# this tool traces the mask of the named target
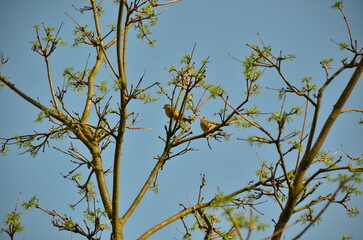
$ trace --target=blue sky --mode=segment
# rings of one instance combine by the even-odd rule
[[[319,63],[323,58],[332,57],[336,59],[332,66],[336,68],[347,53],[340,51],[331,39],[340,42],[349,40],[343,20],[338,11],[330,8],[334,1],[322,0],[293,1],[289,0],[261,1],[234,0],[226,1],[206,0],[184,1],[175,4],[159,17],[159,23],[153,31],[153,36],[158,40],[155,48],[151,48],[130,34],[128,54],[128,81],[137,81],[146,69],[145,86],[156,81],[165,84],[171,77],[164,69],[178,64],[182,55],[189,54],[196,43],[195,57],[196,62],[209,57],[207,80],[214,84],[222,84],[231,96],[231,101],[237,101],[244,88],[241,64],[227,55],[229,53],[241,60],[251,51],[244,45],[259,43],[258,32],[266,44],[271,45],[277,54],[280,50],[298,56],[295,60],[284,64],[285,75],[297,85],[301,77],[310,76],[318,83],[324,82],[324,73]],[[212,150],[208,148],[206,141],[199,140],[192,146],[200,150],[169,161],[159,176],[159,193],[155,194],[150,191],[126,227],[126,239],[134,239],[150,227],[180,210],[179,204],[195,203],[200,183],[200,173],[206,174],[205,198],[210,199],[217,190],[228,194],[252,180],[261,160],[273,161],[274,152],[269,148],[250,147],[246,142],[234,140],[227,142],[211,142]],[[51,58],[52,70],[55,83],[62,87],[63,82],[62,71],[67,67],[83,68],[90,52],[90,63],[94,60],[93,48],[71,48],[73,23],[64,13],[69,14],[82,24],[91,24],[89,13],[78,14],[72,6],[81,7],[87,5],[87,1],[39,1],[0,0],[0,7],[0,50],[10,60],[0,71],[28,94],[48,105],[49,97],[44,60],[31,51],[29,42],[36,36],[32,26],[44,24],[57,28],[63,22],[61,36],[69,43],[67,47],[59,47]],[[38,196],[42,206],[80,218],[79,211],[71,211],[67,205],[78,200],[77,191],[71,182],[63,179],[60,173],[64,174],[71,169],[68,157],[50,148],[35,158],[19,154],[20,150],[13,148],[0,162],[0,217],[13,210],[18,194],[22,192],[22,201],[27,200],[34,195]],[[126,146],[122,163],[121,196],[125,196],[121,212],[131,203],[155,163],[153,157],[161,153],[163,145],[157,136],[162,135],[167,121],[162,109],[167,100],[161,97],[154,105],[133,104],[130,111],[140,112],[143,121],[139,125],[153,130],[130,131],[126,137]],[[47,129],[49,125],[43,125],[33,122],[39,112],[6,88],[0,91],[0,106],[2,110],[0,121],[0,137],[6,137]],[[333,206],[323,215],[324,221],[304,235],[303,239],[339,239],[343,235],[351,235],[357,239],[363,235],[362,225],[363,217],[348,218],[341,207]],[[363,149],[363,130],[356,125],[359,115],[354,113],[341,116],[335,125],[324,148],[334,153],[337,149],[343,155],[342,148],[357,157]],[[24,212],[23,219],[26,230],[17,239],[83,239],[78,236],[58,231],[50,225],[50,217],[36,210]],[[349,20],[354,39],[358,39],[358,47],[362,44],[363,1],[358,0],[345,1],[344,10]],[[150,239],[181,239],[182,225],[178,222],[153,235]],[[336,100],[337,94],[352,73],[348,71],[330,88],[325,97],[324,106]],[[213,115],[222,105],[221,101],[213,100],[203,107],[200,114],[218,122],[218,117]],[[360,82],[346,106],[362,109],[362,82]],[[262,219],[272,226],[271,218],[277,218],[278,210],[267,204],[258,209],[266,214]],[[261,109],[267,111],[272,103],[266,98],[273,93],[264,88],[262,96],[251,103],[261,105]],[[115,21],[117,9],[111,4],[107,4],[105,17],[101,21],[106,24]],[[76,109],[84,106],[79,104],[83,97],[69,91],[70,95],[66,101]],[[254,130],[240,130],[230,127],[228,132],[236,132],[233,138],[247,138]],[[261,81],[272,82],[268,85],[273,88],[280,79],[271,70]],[[362,195],[352,198],[351,205],[363,208]],[[112,152],[107,152],[105,156],[105,167],[112,167]],[[286,240],[294,237],[298,228],[286,231]],[[325,119],[331,108],[325,107],[320,118]],[[267,232],[255,234],[255,240],[271,233]],[[63,142],[55,142],[56,146],[66,149],[67,145]],[[199,132],[199,121],[195,121],[193,131]],[[107,80],[109,76],[105,72],[99,78]],[[1,239],[6,239],[5,234],[1,234]]]

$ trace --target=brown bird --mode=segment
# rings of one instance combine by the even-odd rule
[[[210,121],[205,117],[200,117],[200,126],[204,133],[205,133],[216,127],[221,124],[211,121]],[[218,131],[222,131],[220,128]]]
[[[179,119],[179,116],[180,112],[172,106],[168,104],[165,104],[163,108],[164,109],[167,116],[172,119],[175,120]],[[183,114],[180,119],[183,121],[186,121],[190,123],[193,120],[189,118],[184,116]]]

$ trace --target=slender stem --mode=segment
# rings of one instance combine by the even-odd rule
[[[107,62],[110,67],[113,74],[118,78],[118,74],[117,74],[116,70],[112,64],[112,63],[109,57],[108,56],[108,55],[104,46],[102,45],[100,45],[100,47],[102,51],[103,52]]]
[[[354,49],[352,34],[348,21],[344,13],[343,8],[339,8],[340,11],[344,19],[344,21],[346,25],[349,35],[350,43],[351,47]]]
[[[126,72],[125,74],[126,68],[126,52],[127,32],[127,28],[124,29],[123,26],[124,11],[126,0],[119,1],[120,2],[118,18],[117,27],[117,37],[116,41],[117,55],[117,61],[119,73],[119,77],[121,82],[121,88],[125,87],[127,85],[126,78]]]
[[[275,145],[276,147],[276,149],[280,157],[279,161],[282,169],[283,171],[283,173],[286,179],[286,181],[288,185],[289,189],[291,189],[291,180],[289,176],[288,171],[287,171],[285,162],[284,157],[280,143],[280,141],[277,141]]]
[[[39,109],[43,111],[47,110],[48,108],[43,105],[37,101],[36,101],[32,98],[27,95],[22,91],[15,86],[15,84],[11,83],[7,78],[1,75],[0,76],[0,81],[4,83],[6,85],[11,89],[25,100],[33,105]],[[51,113],[52,116],[55,117],[58,115],[54,114],[54,115]],[[57,118],[58,120],[60,119],[58,118]]]
[[[87,122],[90,115],[90,113],[92,105],[92,98],[94,94],[94,82],[95,78],[104,59],[103,58],[103,52],[100,48],[99,46],[96,46],[97,57],[96,58],[96,62],[88,78],[87,86],[88,88],[86,103],[84,109],[82,116],[82,120],[81,118],[82,123],[86,123]],[[91,0],[92,8],[93,12],[93,16],[95,24],[96,32],[98,37],[99,45],[103,45],[103,39],[98,16],[98,10],[97,5],[95,2],[95,0]]]
[[[112,202],[113,213],[112,218],[112,234],[111,239],[116,240],[123,239],[123,234],[122,232],[124,221],[122,223],[119,217],[120,193],[120,172],[123,141],[125,130],[127,114],[126,107],[127,102],[126,89],[127,85],[126,76],[126,49],[127,33],[127,29],[123,30],[123,22],[126,0],[121,0],[119,6],[118,18],[117,25],[117,43],[116,47],[117,51],[118,74],[119,78],[118,80],[120,84],[120,121],[117,133],[116,144],[115,148],[114,161],[113,189]]]
[[[97,74],[99,70],[104,59],[103,58],[103,52],[99,49],[97,49],[97,53],[96,62],[91,71],[89,77],[88,75],[87,88],[88,88],[87,95],[86,103],[83,112],[82,117],[81,119],[82,123],[86,123],[88,121],[90,114],[92,106],[92,98],[94,94],[94,82]]]
[[[106,181],[102,162],[102,158],[101,158],[99,149],[95,148],[92,152],[93,159],[92,163],[95,173],[97,181],[97,183],[101,198],[103,205],[106,211],[109,218],[111,219],[112,217],[113,210],[111,201]]]
[[[292,91],[298,95],[301,96],[305,97],[312,105],[316,106],[316,104],[308,95],[303,93],[295,88],[295,87],[290,84],[290,83],[284,75],[279,67],[275,65],[276,70],[277,68],[278,73],[283,80]]]
[[[189,208],[183,210],[173,216],[162,222],[156,225],[152,228],[150,229],[137,239],[138,240],[142,240],[146,239],[159,230],[170,224],[175,221],[199,209],[205,208],[211,204],[209,201],[209,203],[205,203],[199,204]]]
[[[49,83],[49,85],[50,89],[53,102],[53,106],[59,111],[59,109],[57,101],[54,90],[52,78],[51,73],[49,60],[48,56],[45,56],[45,60],[47,71],[47,75]]]
[[[305,152],[306,152],[310,151],[313,141],[317,124],[320,111],[322,96],[322,92],[319,91],[317,98],[317,103],[315,107],[314,112],[311,129],[310,128],[309,136]]]
[[[98,12],[98,8],[96,7],[98,7],[95,1],[96,0],[91,0],[91,2],[93,13],[93,17],[95,24],[96,31],[98,38],[99,41],[103,41],[102,33],[101,30],[99,22]]]
[[[93,13],[96,30],[96,31],[98,38],[98,43],[97,43],[102,51],[105,57],[107,62],[111,68],[112,72],[117,76],[116,70],[114,68],[106,52],[106,49],[116,42],[116,38],[110,42],[112,42],[113,43],[105,47],[104,44],[104,39],[99,22],[98,9],[95,0],[91,0],[92,8],[94,13]],[[105,37],[106,39],[107,35],[107,33]]]
[[[219,202],[223,202],[236,196],[246,191],[251,191],[249,190],[254,189],[263,183],[260,181],[248,186],[238,190],[232,193],[221,198],[216,197],[211,200],[211,201],[205,203],[201,203],[188,208],[181,211],[160,223],[156,225],[147,231],[141,236],[137,240],[142,240],[146,239],[159,230],[179,219],[186,216],[191,213],[196,211],[216,204]]]
[[[150,186],[155,178],[161,167],[164,165],[165,161],[163,160],[166,156],[165,152],[164,150],[164,154],[157,163],[154,168],[151,172],[148,178],[144,184],[142,188],[137,196],[129,208],[123,216],[123,218],[122,216],[123,221],[127,221],[131,216],[133,212],[134,212],[144,196],[150,187]]]
[[[352,112],[352,111],[357,112],[363,113],[363,109],[358,109],[348,108],[350,109],[345,109],[341,111],[341,113]]]
[[[308,99],[307,101],[306,99],[305,108],[303,122],[302,127],[300,139],[300,144],[302,144],[304,138],[306,123],[308,115],[309,105]],[[299,149],[296,161],[296,166],[295,168],[296,170],[299,164],[301,155],[301,151]]]

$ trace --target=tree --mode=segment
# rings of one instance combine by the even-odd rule
[[[123,239],[127,224],[150,190],[158,192],[158,179],[176,159],[190,155],[197,150],[195,143],[202,140],[211,150],[221,141],[246,141],[252,146],[274,150],[274,156],[267,160],[261,160],[254,180],[227,193],[220,191],[208,199],[204,194],[207,176],[202,174],[197,201],[181,205],[182,209],[140,234],[139,239],[145,239],[175,221],[181,221],[184,230],[183,237],[190,240],[194,230],[199,229],[205,239],[250,239],[253,230],[264,230],[268,224],[260,219],[261,212],[257,208],[267,199],[274,199],[274,205],[281,211],[275,220],[271,235],[267,234],[270,239],[280,239],[287,228],[302,223],[306,224],[296,235],[296,239],[314,224],[319,223],[322,213],[332,204],[340,205],[352,216],[359,212],[347,204],[353,194],[360,194],[357,184],[361,181],[362,159],[347,152],[339,155],[331,152],[323,146],[333,125],[342,114],[361,113],[360,109],[344,108],[363,71],[362,51],[353,37],[340,1],[333,6],[341,12],[348,31],[349,43],[335,43],[350,54],[348,58],[342,60],[338,67],[332,69],[333,58],[325,58],[320,63],[326,76],[324,82],[316,82],[309,76],[301,78],[301,83],[289,79],[285,74],[285,62],[296,59],[294,55],[275,51],[261,39],[260,45],[247,45],[251,52],[243,61],[231,56],[243,66],[244,95],[228,95],[222,83],[218,85],[207,82],[207,69],[209,58],[196,61],[196,46],[180,59],[180,63],[166,69],[172,78],[168,81],[146,81],[147,73],[142,73],[137,77],[128,75],[128,44],[134,36],[153,46],[156,42],[151,37],[151,27],[156,25],[160,10],[179,0],[160,3],[156,1],[115,1],[118,10],[116,24],[101,25],[105,3],[91,0],[89,5],[82,8],[75,7],[80,13],[92,15],[93,27],[80,23],[75,16],[68,15],[75,25],[73,46],[87,47],[94,51],[95,59],[88,58],[84,68],[66,67],[63,72],[66,84],[56,82],[51,70],[51,59],[61,45],[66,45],[61,36],[62,25],[57,29],[45,25],[35,26],[36,38],[30,47],[43,58],[46,66],[50,103],[33,98],[11,81],[9,77],[1,74],[0,79],[3,84],[40,111],[36,121],[46,125],[45,119],[51,124],[48,129],[28,134],[2,138],[2,150],[5,154],[11,145],[17,145],[34,157],[50,146],[69,157],[74,165],[63,177],[72,181],[79,191],[82,198],[70,207],[79,211],[84,207],[84,219],[77,221],[67,214],[44,207],[36,195],[22,205],[25,209],[36,208],[51,216],[53,225],[60,230],[82,235],[87,239],[100,239],[103,231],[110,229],[112,239]],[[138,111],[139,101],[154,106],[158,98],[164,102],[167,115],[163,135],[158,136],[163,145],[154,159],[154,166],[132,201],[121,211],[121,204],[126,205],[126,196],[120,194],[123,169],[121,164],[128,141],[127,134],[148,131],[141,121],[149,116]],[[339,77],[349,70],[353,70],[347,79],[342,91],[335,91],[338,98],[328,104],[333,108],[325,119],[321,115],[325,92],[334,85]],[[210,101],[217,101],[222,107],[214,107],[213,111],[218,118],[218,122],[210,122],[201,115]],[[264,90],[269,90],[271,97],[262,112],[255,104]],[[81,109],[66,98],[71,94],[82,95],[83,100]],[[273,70],[281,81],[272,84],[261,79]],[[230,126],[250,130],[250,137],[230,133]],[[104,166],[111,150],[113,158],[111,168]],[[69,148],[59,148],[57,139],[68,143]],[[327,193],[321,190],[326,185],[336,187]],[[143,134],[137,146],[142,149]],[[125,187],[133,188],[132,183],[124,183]],[[7,59],[2,56],[2,63],[6,65]],[[194,224],[190,224],[190,219],[194,219]],[[295,124],[300,118],[301,124]]]
[[[10,213],[6,214],[7,218],[4,220],[4,224],[6,227],[1,228],[1,232],[6,232],[9,236],[11,240],[13,240],[16,232],[17,233],[24,231],[24,226],[22,226],[21,221],[21,212],[20,214],[17,210],[18,204],[21,194],[20,192],[18,199],[18,200],[16,203],[15,210]]]

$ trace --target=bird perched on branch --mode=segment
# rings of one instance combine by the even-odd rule
[[[168,104],[165,104],[163,108],[164,109],[167,116],[172,119],[175,120],[179,119],[179,116],[180,112],[172,106]],[[183,121],[186,121],[190,123],[193,120],[189,118],[183,115],[182,115],[180,119]]]
[[[200,117],[200,126],[203,131],[203,132],[207,132],[219,125],[221,124],[219,123],[208,120],[206,117]],[[229,121],[223,124],[223,126],[230,126],[230,124],[234,123],[240,120],[236,119],[235,119],[230,121]],[[219,131],[223,131],[220,129],[216,130]]]
[[[206,117],[200,117],[200,126],[204,133],[205,133],[216,127],[221,124],[208,120]],[[214,136],[213,134],[211,135],[210,136],[208,135],[207,137],[212,137]],[[218,131],[223,131],[220,129],[218,129]]]

